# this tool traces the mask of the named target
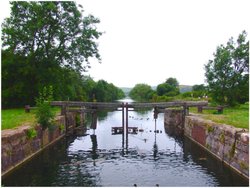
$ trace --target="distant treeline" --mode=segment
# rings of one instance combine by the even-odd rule
[[[11,16],[5,19],[2,25],[2,57],[2,108],[19,107],[27,104],[34,105],[36,99],[44,88],[53,88],[53,100],[107,101],[112,101],[124,97],[123,91],[112,84],[102,80],[96,82],[91,78],[81,74],[90,68],[90,63],[89,59],[93,58],[101,62],[101,58],[98,48],[98,39],[104,33],[97,30],[100,20],[92,15],[83,15],[84,11],[82,6],[72,1],[10,1],[11,9]],[[194,92],[194,87],[191,93],[186,92],[181,94],[178,81],[174,78],[169,78],[164,82],[159,84],[154,91],[148,84],[138,84],[129,92],[129,96],[134,99],[140,101],[167,101],[179,97],[194,97],[210,96],[216,103],[233,105],[249,101],[249,42],[247,39],[247,34],[244,30],[235,42],[231,37],[226,44],[218,46],[214,54],[214,59],[208,61],[205,67],[206,87],[202,85],[196,87],[200,90]]]

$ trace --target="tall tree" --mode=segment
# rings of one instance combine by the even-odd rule
[[[214,100],[219,103],[233,105],[236,103],[243,103],[249,100],[249,41],[246,40],[247,33],[244,30],[239,36],[236,42],[234,42],[233,38],[229,39],[226,45],[220,45],[214,54],[214,59],[209,61],[205,66],[205,70],[206,82],[208,83],[208,87],[211,93]]]
[[[78,71],[85,71],[88,66],[88,59],[93,56],[99,60],[100,60],[100,55],[99,55],[96,41],[102,33],[96,30],[96,24],[100,22],[98,19],[91,15],[84,17],[81,12],[84,10],[79,10],[75,2],[69,1],[46,1],[36,2],[14,1],[9,3],[12,5],[11,10],[11,17],[6,19],[2,28],[2,35],[3,47],[11,51],[15,54],[20,54],[28,58],[29,63],[38,64],[40,63],[55,64],[71,68]],[[87,61],[87,65],[83,63]]]
[[[45,86],[52,85],[55,90],[55,95],[61,99],[72,98],[70,99],[82,98],[78,96],[84,94],[80,87],[81,84],[71,84],[76,80],[80,81],[82,72],[90,68],[89,58],[95,58],[101,61],[98,49],[97,39],[101,36],[101,32],[97,31],[96,26],[100,21],[92,15],[83,16],[83,11],[81,6],[77,6],[75,2],[69,1],[33,1],[29,2],[21,1],[14,1],[9,3],[11,4],[11,16],[5,20],[2,26],[2,69],[4,76],[2,79],[3,101],[5,101],[5,106],[14,106],[26,104],[34,104],[34,100],[38,95],[39,91]]]

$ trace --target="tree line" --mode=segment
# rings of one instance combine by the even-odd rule
[[[5,108],[22,106],[26,104],[34,105],[37,97],[44,87],[53,87],[53,100],[112,101],[123,97],[124,95],[122,91],[114,85],[103,80],[95,81],[88,76],[83,75],[90,67],[89,59],[93,58],[101,62],[101,57],[98,50],[98,45],[97,41],[103,32],[98,31],[96,25],[101,21],[92,15],[83,15],[84,11],[82,6],[70,1],[48,1],[44,2],[34,1],[29,2],[21,1],[14,1],[9,3],[11,4],[11,16],[5,19],[2,25],[2,57],[2,107]]]
[[[70,1],[11,1],[11,16],[5,19],[2,25],[2,47],[1,51],[2,67],[2,107],[6,108],[13,107],[19,107],[27,104],[34,105],[37,97],[44,87],[53,87],[53,100],[72,100],[95,101],[112,101],[123,97],[124,93],[118,88],[111,83],[101,80],[95,82],[91,77],[82,75],[91,67],[89,60],[93,58],[101,62],[101,58],[98,48],[98,39],[103,33],[97,30],[97,24],[101,21],[92,15],[84,15],[84,11],[82,6]],[[178,98],[209,96],[215,103],[233,105],[249,101],[249,42],[247,39],[247,34],[244,30],[238,37],[236,41],[232,38],[224,45],[218,46],[214,55],[214,59],[208,61],[205,68],[206,85],[197,85],[193,87],[193,91],[189,93],[180,94],[179,84],[176,78],[169,78],[164,82],[159,84],[154,91],[148,84],[137,84],[128,95],[132,98],[139,101],[168,101]]]
[[[171,78],[166,79],[166,81],[160,84],[154,89],[149,85],[147,84],[136,84],[131,90],[129,94],[129,96],[133,99],[137,101],[146,102],[166,102],[178,99],[187,99],[189,98],[191,100],[195,98],[200,98],[205,96],[208,94],[208,90],[206,86],[203,85],[205,84],[196,85],[192,86],[192,91],[181,93],[180,92],[179,82],[178,82],[176,78],[175,78],[169,77]]]
[[[169,78],[164,82],[158,85],[154,91],[149,85],[145,84],[138,84],[130,91],[129,96],[135,100],[140,101],[154,101],[152,102],[161,101],[168,101],[178,99],[199,99],[204,97],[214,103],[224,105],[228,105],[233,106],[237,104],[242,104],[249,101],[249,41],[247,41],[247,34],[244,30],[238,37],[236,41],[232,38],[230,38],[226,45],[221,45],[217,47],[216,51],[213,55],[214,59],[208,61],[208,62],[205,66],[205,71],[206,85],[202,84],[198,85],[194,85],[191,92],[187,92],[180,94],[179,84],[176,78]]]

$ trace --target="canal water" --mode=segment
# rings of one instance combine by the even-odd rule
[[[3,186],[107,186],[167,186],[227,186],[248,186],[248,181],[237,174],[198,146],[185,137],[173,135],[165,131],[163,114],[159,114],[157,121],[153,120],[153,110],[136,112],[134,111],[129,111],[129,126],[139,128],[138,134],[130,134],[126,137],[121,134],[113,135],[111,131],[112,127],[121,126],[121,112],[117,111],[102,113],[98,115],[97,128],[94,130],[90,128],[91,122],[87,123],[88,130],[83,134],[64,138],[31,160],[1,181]]]

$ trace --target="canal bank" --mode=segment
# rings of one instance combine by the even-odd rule
[[[65,119],[65,116],[59,115],[55,117],[54,124],[53,126],[44,130],[41,128],[43,127],[38,124],[33,127],[29,125],[24,125],[17,128],[4,130],[1,131],[1,176],[3,177],[7,175],[40,153],[45,149],[53,144],[65,136],[66,130],[66,122],[68,125],[68,127],[75,127],[76,121],[76,115],[70,112],[67,116],[67,123]]]
[[[216,123],[209,120],[206,120],[200,115],[191,114],[185,117],[182,109],[165,109],[164,120],[165,125],[169,130],[175,134],[183,134],[217,158],[246,178],[249,179],[249,134],[248,130],[233,127],[233,126]]]
[[[215,158],[196,144],[186,137],[173,135],[168,131],[164,125],[164,114],[160,113],[156,121],[153,116],[153,110],[147,111],[129,111],[128,117],[130,126],[137,126],[141,131],[136,134],[128,134],[126,141],[121,134],[112,135],[112,127],[121,125],[121,116],[122,112],[116,111],[98,114],[97,125],[93,130],[91,118],[86,124],[87,129],[85,134],[66,136],[51,145],[27,162],[2,179],[2,186],[79,186],[83,187],[94,186],[114,186],[118,187],[123,186],[132,186],[135,184],[138,186],[172,186],[210,186],[214,187],[221,186],[248,186],[248,181]]]

